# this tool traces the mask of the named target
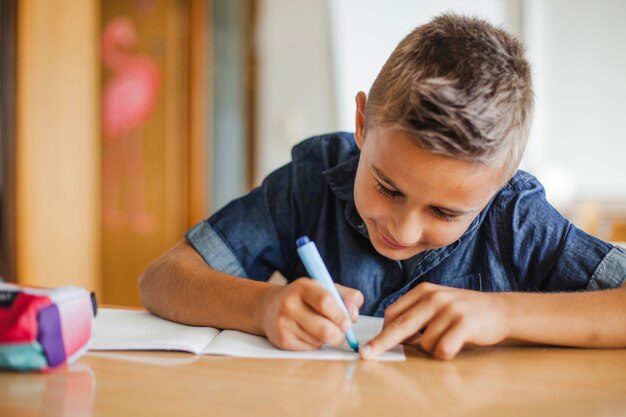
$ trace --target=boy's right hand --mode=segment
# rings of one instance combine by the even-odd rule
[[[262,327],[267,338],[277,347],[287,350],[313,350],[318,349],[325,344],[336,346],[342,344],[345,339],[345,333],[358,318],[358,311],[364,300],[362,293],[358,290],[336,285],[351,316],[352,323],[347,317],[330,292],[310,278],[301,278],[285,286],[278,286],[272,289],[264,304],[262,312]]]

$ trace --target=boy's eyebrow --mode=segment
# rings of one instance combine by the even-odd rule
[[[394,190],[403,194],[404,194],[400,189],[399,187],[398,187],[388,178],[375,166],[371,165],[372,168],[375,172],[378,177],[382,180],[389,185],[394,188]]]
[[[375,172],[378,177],[382,180],[389,185],[394,188],[394,190],[404,195],[407,195],[403,192],[388,178],[375,166],[371,165],[372,168]],[[476,210],[471,209],[469,210],[465,210],[440,206],[435,207],[439,209],[448,212],[452,214],[461,216],[466,215],[471,213]]]

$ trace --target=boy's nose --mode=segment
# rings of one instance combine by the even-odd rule
[[[406,246],[412,246],[417,244],[421,237],[423,230],[422,223],[418,215],[411,213],[397,217],[389,226],[390,237],[396,241],[399,245]]]

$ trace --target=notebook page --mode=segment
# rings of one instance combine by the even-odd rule
[[[215,354],[254,358],[306,359],[323,360],[352,360],[358,358],[358,354],[353,351],[345,341],[342,346],[336,347],[323,346],[320,350],[303,352],[286,351],[274,347],[265,337],[253,335],[233,330],[224,330],[201,353],[206,354]],[[360,316],[358,321],[354,326],[355,335],[361,346],[379,333],[382,328],[383,318]],[[391,350],[383,353],[377,357],[378,360],[387,361],[406,361],[402,345],[398,345]]]
[[[95,321],[95,335],[88,350],[175,350],[199,353],[221,332],[216,328],[188,326],[165,320],[145,311],[99,308]]]

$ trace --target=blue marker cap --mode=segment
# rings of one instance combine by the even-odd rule
[[[297,239],[296,243],[297,247],[300,247],[311,241],[309,237],[305,235]]]

